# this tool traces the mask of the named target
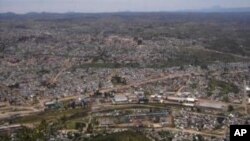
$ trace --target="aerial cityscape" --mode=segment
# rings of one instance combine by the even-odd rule
[[[230,125],[250,125],[250,8],[206,8],[204,11],[195,7],[188,7],[184,10],[162,11],[131,9],[132,13],[121,8],[121,11],[86,11],[66,12],[62,10],[57,12],[44,9],[44,12],[38,11],[15,10],[7,7],[10,3],[5,0],[0,0],[0,124],[0,141],[230,141]]]

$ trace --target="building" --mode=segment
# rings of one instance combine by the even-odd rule
[[[193,98],[191,98],[187,97],[189,98],[181,97],[177,97],[169,96],[168,95],[167,100],[171,101],[180,102],[187,102],[194,103],[199,99]]]
[[[124,95],[116,95],[115,94],[113,103],[124,103],[128,102],[128,98]]]
[[[202,107],[216,109],[220,109],[221,110],[225,109],[226,105],[222,103],[209,102],[203,101],[204,102],[199,102],[197,105],[197,106]]]
[[[138,98],[144,98],[145,96],[144,92],[142,91],[135,91],[134,94],[137,95]]]
[[[106,127],[113,126],[114,125],[114,121],[109,118],[99,118],[98,121],[100,127]]]
[[[246,91],[250,91],[250,87],[246,86]]]
[[[56,101],[51,101],[49,102],[45,102],[44,104],[46,108],[45,109],[45,110],[52,109],[59,109],[63,107],[63,104]]]

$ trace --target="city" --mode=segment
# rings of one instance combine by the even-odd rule
[[[130,12],[104,13],[44,13],[23,14],[5,13],[0,13],[0,140],[29,141],[53,141],[57,140],[68,141],[72,140],[103,141],[220,141],[230,141],[229,125],[250,125],[250,50],[249,46],[250,16],[249,12],[208,13],[204,12]]]

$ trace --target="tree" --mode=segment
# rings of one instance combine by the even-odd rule
[[[44,141],[49,140],[49,139],[53,134],[54,136],[57,130],[57,128],[54,128],[54,124],[50,125],[49,124],[46,120],[42,120],[40,124],[35,128],[33,129],[25,127],[20,131],[18,132],[16,136],[17,140],[18,141]]]
[[[49,131],[51,131],[49,125],[46,120],[42,120],[41,122],[36,129],[37,131],[37,135],[39,139],[46,140],[50,137],[52,133]]]
[[[90,133],[94,132],[93,131],[93,125],[90,123],[87,128],[87,132]]]
[[[228,112],[232,112],[234,109],[235,108],[231,105],[229,105],[228,108]]]
[[[11,141],[11,137],[8,135],[3,135],[5,134],[1,135],[0,136],[0,140],[3,141]]]
[[[76,129],[80,131],[81,131],[84,129],[82,128],[86,126],[85,123],[80,122],[76,122],[75,125],[75,129]]]
[[[37,132],[36,134],[36,130],[33,130],[29,128],[25,127],[23,129],[19,131],[16,135],[16,140],[19,141],[35,141],[39,138]]]
[[[66,123],[67,119],[67,118],[64,114],[60,119],[61,123],[64,124]]]

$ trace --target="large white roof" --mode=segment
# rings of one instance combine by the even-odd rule
[[[250,91],[250,87],[246,86],[246,91]]]
[[[117,102],[127,101],[128,100],[126,96],[124,95],[115,95],[114,100]]]

